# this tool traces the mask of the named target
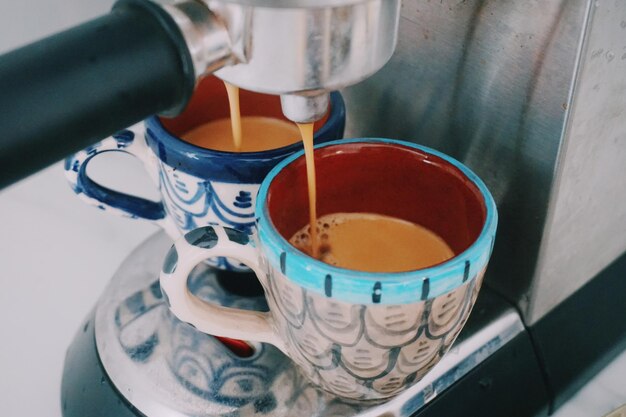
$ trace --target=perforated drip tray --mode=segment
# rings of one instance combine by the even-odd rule
[[[516,312],[486,289],[482,290],[468,322],[450,351],[433,370],[419,382],[400,395],[385,403],[367,406],[348,403],[315,388],[304,379],[289,359],[271,345],[256,343],[245,343],[216,338],[200,333],[172,316],[162,298],[158,284],[158,275],[163,257],[172,242],[162,233],[158,233],[144,242],[125,260],[113,277],[96,310],[95,331],[97,348],[104,369],[120,394],[141,413],[150,417],[169,416],[336,416],[410,416],[448,387],[461,378],[523,330],[523,326]],[[225,278],[206,266],[199,266],[190,274],[189,283],[191,291],[201,298],[228,306],[258,310],[268,310],[264,297],[252,286],[247,286],[247,296],[235,294],[225,289],[234,277]]]

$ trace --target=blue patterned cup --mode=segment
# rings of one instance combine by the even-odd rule
[[[214,77],[207,77],[198,86],[186,110],[173,120],[153,116],[142,122],[69,157],[65,162],[66,177],[75,193],[84,201],[105,211],[132,218],[157,222],[173,239],[200,226],[221,225],[251,233],[254,228],[254,206],[260,184],[266,175],[278,162],[302,149],[300,141],[286,147],[259,152],[231,153],[200,148],[180,139],[179,135],[211,120],[228,117],[228,99],[223,83]],[[87,167],[92,157],[111,151],[130,153],[142,161],[151,178],[160,190],[161,201],[155,202],[136,196],[121,193],[102,186],[91,179],[87,173]],[[321,143],[342,138],[345,122],[345,105],[339,93],[332,93],[330,108],[326,117],[316,124],[315,143]],[[241,90],[240,102],[242,116],[254,115],[283,118],[278,96],[260,94]],[[223,269],[246,270],[239,264],[220,258],[208,262]]]
[[[308,222],[305,163],[301,153],[289,157],[272,170],[261,186],[256,205],[257,233],[251,238],[244,232],[222,227],[205,227],[189,232],[175,243],[166,256],[160,278],[161,289],[174,314],[200,331],[217,336],[271,343],[288,355],[311,381],[331,393],[354,400],[382,400],[398,393],[424,376],[448,350],[463,326],[475,301],[492,251],[497,225],[497,212],[493,198],[482,181],[466,167],[444,154],[410,143],[384,139],[352,139],[320,145],[315,152],[317,175],[318,215],[355,212],[379,213],[421,224],[441,236],[456,254],[452,259],[425,269],[394,273],[373,273],[338,268],[309,257],[288,243],[288,239]],[[203,302],[191,294],[187,287],[188,275],[199,262],[214,256],[231,256],[248,265],[256,274],[264,288],[270,311],[266,313],[245,311]]]

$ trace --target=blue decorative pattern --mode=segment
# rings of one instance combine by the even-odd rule
[[[329,274],[327,274],[325,278],[325,295],[328,297],[332,297],[332,276]]]
[[[221,183],[194,177],[181,171],[173,169],[167,165],[160,163],[160,181],[164,204],[167,212],[181,232],[191,231],[202,225],[221,225],[250,234],[254,231],[254,205],[259,184]],[[227,270],[249,270],[246,266],[233,259],[220,258],[208,260],[210,265]]]
[[[235,202],[233,202],[233,206],[243,209],[253,207],[251,193],[246,191],[240,191],[238,196],[236,197],[235,198]]]
[[[130,145],[133,141],[135,137],[135,135],[132,131],[128,130],[123,130],[113,135],[113,138],[116,140],[118,149],[122,149],[125,148]]]
[[[169,133],[163,126],[156,115],[145,120],[147,144],[162,162],[192,176],[205,179],[209,178],[213,181],[227,183],[259,184],[271,169],[284,158],[302,149],[302,144],[298,142],[282,148],[260,152],[231,153],[204,149],[182,141]],[[331,95],[331,109],[328,120],[314,135],[315,144],[340,139],[343,135],[345,123],[345,106],[341,95],[334,91]]]
[[[213,247],[217,244],[217,235],[213,227],[207,227],[195,229],[185,234],[184,237],[187,242],[192,245],[200,248],[209,249]]]
[[[166,255],[164,260],[163,269],[164,272],[170,274],[175,272],[177,266],[178,258],[178,254],[175,246],[173,244],[172,246]]]
[[[430,279],[428,278],[424,278],[422,282],[422,288],[420,300],[424,300],[428,299],[430,290]],[[463,282],[467,281],[466,280],[464,275],[464,279]],[[469,265],[469,263],[466,264]]]
[[[75,154],[65,161],[65,172],[72,188],[79,197],[88,203],[108,212],[132,218],[141,218],[158,222],[172,238],[176,238],[188,231],[202,226],[219,224],[251,234],[255,231],[254,209],[259,186],[267,173],[284,158],[302,149],[302,144],[298,142],[282,148],[260,152],[230,153],[200,148],[179,139],[166,130],[156,115],[129,130],[121,131],[99,143]],[[105,151],[120,151],[132,154],[142,160],[159,189],[163,201],[155,202],[111,190],[97,184],[88,177],[85,169],[91,158]],[[331,109],[328,120],[314,135],[315,144],[338,139],[343,136],[345,121],[345,106],[340,94],[331,92]],[[208,261],[214,266],[228,270],[247,271],[247,267],[234,260],[221,258]]]
[[[131,152],[127,150],[134,144],[135,133],[130,130],[124,130],[67,158],[64,165],[66,177],[75,193],[89,204],[96,206],[101,210],[107,211],[131,218],[141,218],[156,221],[164,218],[165,212],[162,204],[109,189],[98,184],[87,175],[86,168],[92,158],[104,152],[113,151]]]
[[[156,311],[156,309],[164,304],[163,297],[157,281],[153,283],[145,290],[136,292],[127,298],[115,311],[115,322],[118,332],[118,338],[121,346],[126,353],[133,361],[142,362],[147,360],[153,353],[160,340],[157,330],[157,322],[151,322]],[[146,322],[151,324],[146,327]],[[139,327],[142,331],[138,332]]]

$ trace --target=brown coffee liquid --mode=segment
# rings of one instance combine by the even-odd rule
[[[182,139],[197,146],[208,149],[230,152],[257,152],[284,147],[297,142],[299,137],[298,128],[291,122],[264,116],[240,116],[239,88],[224,81],[229,101],[230,118],[217,119],[201,125],[181,135]]]
[[[279,148],[298,142],[299,138],[298,128],[293,123],[274,118],[259,116],[245,116],[240,119],[243,139],[238,149],[233,139],[233,131],[230,119],[220,119],[208,122],[182,135],[182,139],[199,147],[226,152],[256,152]]]
[[[296,123],[300,131],[304,147],[307,173],[307,182],[309,202],[309,224],[313,225],[317,223],[316,204],[316,178],[314,158],[313,123]],[[319,242],[317,236],[317,232],[316,228],[310,228],[310,239],[309,241],[310,255],[316,258],[319,256]]]
[[[227,92],[229,103],[230,116],[233,142],[233,145],[236,152],[241,152],[242,144],[242,126],[240,110],[239,93],[239,88],[227,82],[224,82]]]
[[[347,269],[372,272],[401,272],[425,268],[445,261],[453,257],[454,253],[442,238],[427,228],[401,219],[372,213],[335,213],[320,217],[317,221],[317,228],[311,228],[307,225],[291,237],[290,243],[302,251],[323,261],[328,264]],[[311,231],[319,229],[320,246],[318,257],[311,253]]]

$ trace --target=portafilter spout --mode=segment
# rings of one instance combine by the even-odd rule
[[[207,0],[206,4],[226,22],[232,44],[235,61],[215,72],[216,76],[230,83],[249,90],[280,95],[285,116],[296,122],[308,122],[318,120],[326,114],[328,103],[328,93],[354,84],[368,77],[381,68],[390,58],[395,48],[397,38],[400,0]]]
[[[147,0],[118,0],[110,14],[9,53],[0,57],[0,188],[153,114],[174,115],[182,111],[193,91],[197,79],[211,73],[232,84],[252,91],[280,95],[285,116],[296,122],[310,122],[322,118],[327,111],[329,92],[357,83],[380,69],[390,58],[395,47],[401,0],[184,0],[177,3],[160,6]]]

